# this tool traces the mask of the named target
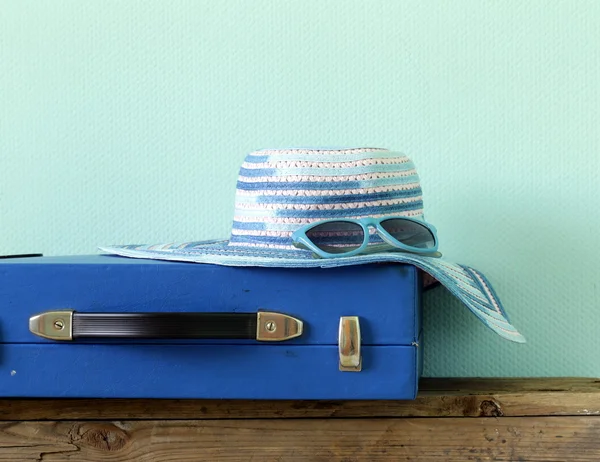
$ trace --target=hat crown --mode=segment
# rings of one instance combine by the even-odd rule
[[[419,177],[412,161],[402,153],[382,148],[364,148],[312,148],[266,149],[248,153],[239,171],[235,199],[235,209],[229,245],[233,246],[293,249],[291,234],[302,225],[325,219],[396,216],[423,218],[423,201]]]

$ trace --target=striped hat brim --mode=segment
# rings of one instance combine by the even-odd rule
[[[256,248],[229,245],[229,240],[211,240],[205,241],[151,245],[121,245],[106,247],[99,247],[101,251],[126,257],[135,258],[182,261],[230,266],[251,266],[297,268],[320,267],[324,268],[363,264],[388,262],[414,265],[433,277],[455,296],[487,327],[505,339],[519,343],[526,343],[525,339],[512,324],[491,284],[482,273],[465,265],[449,262],[444,259],[394,251],[328,259],[314,258],[312,252],[298,249]]]

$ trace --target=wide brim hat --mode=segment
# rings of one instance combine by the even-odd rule
[[[293,245],[292,233],[302,226],[324,219],[403,216],[426,222],[423,205],[423,195],[419,177],[413,162],[402,153],[382,148],[341,148],[307,148],[263,149],[248,153],[239,171],[236,190],[233,222],[229,238],[188,242],[116,245],[99,247],[102,252],[133,258],[166,260],[232,266],[249,266],[295,268],[319,267],[323,268],[380,263],[394,263],[414,265],[442,284],[468,308],[485,325],[503,338],[523,344],[525,339],[512,324],[489,280],[479,271],[465,265],[447,261],[440,254],[431,256],[397,250],[376,251],[348,257],[320,258],[312,251]]]

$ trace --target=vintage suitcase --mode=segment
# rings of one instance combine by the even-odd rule
[[[90,256],[0,258],[0,320],[1,324],[0,389],[1,397],[62,397],[285,399],[413,399],[417,394],[423,355],[421,295],[422,275],[414,266],[402,264],[373,264],[333,268],[288,268],[235,267],[94,255]]]

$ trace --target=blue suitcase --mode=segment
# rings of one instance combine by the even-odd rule
[[[373,264],[332,268],[282,268],[234,267],[97,255],[91,256],[0,258],[0,319],[1,323],[0,390],[1,397],[46,397],[268,399],[413,399],[417,395],[423,355],[421,294],[423,276],[415,266],[402,264]]]

